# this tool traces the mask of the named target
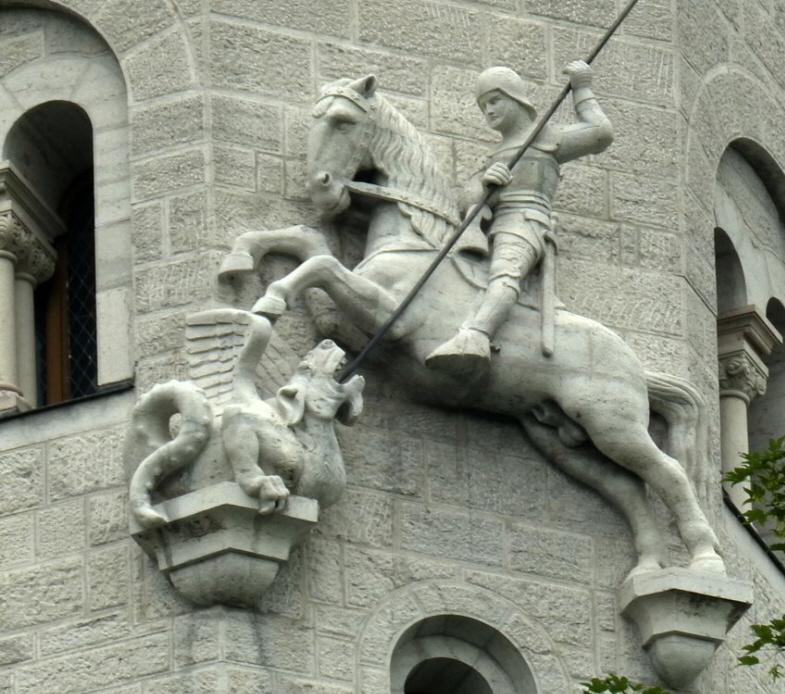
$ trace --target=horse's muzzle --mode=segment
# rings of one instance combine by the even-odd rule
[[[344,183],[336,178],[326,171],[318,171],[309,180],[309,191],[312,201],[325,216],[334,216],[347,209],[351,201],[349,193]]]

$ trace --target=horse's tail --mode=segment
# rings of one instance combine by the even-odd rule
[[[705,400],[692,383],[686,380],[672,375],[654,372],[646,372],[646,380],[651,410],[664,417],[668,426],[668,433],[664,446],[665,452],[683,465],[696,488],[700,501],[706,504],[710,497],[710,458],[708,428]]]
[[[126,440],[125,453],[126,464],[133,465],[138,458],[145,455],[132,474],[129,487],[129,505],[134,516],[141,525],[148,528],[165,524],[169,519],[152,508],[151,492],[162,478],[194,461],[205,448],[212,432],[213,416],[212,409],[203,390],[192,383],[173,380],[155,386],[139,400],[133,411],[131,426]],[[183,418],[177,434],[173,439],[170,432],[170,418],[179,413]]]

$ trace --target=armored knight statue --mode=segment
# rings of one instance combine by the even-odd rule
[[[464,193],[466,208],[483,200],[489,187],[496,189],[489,201],[492,218],[488,231],[491,240],[492,256],[487,290],[479,307],[464,323],[456,335],[433,351],[425,361],[430,367],[458,374],[473,372],[490,361],[490,339],[506,319],[520,295],[522,282],[538,264],[543,263],[543,304],[553,293],[553,271],[552,256],[555,250],[553,214],[551,207],[560,177],[560,165],[583,156],[603,152],[613,140],[612,127],[591,90],[592,71],[584,61],[572,61],[564,71],[569,76],[578,123],[565,126],[547,125],[511,171],[507,164],[524,142],[535,124],[537,112],[527,97],[523,79],[507,67],[491,67],[480,74],[475,84],[475,96],[489,126],[502,135],[502,141],[489,152],[487,168],[477,173],[468,184]],[[544,336],[544,351],[549,351],[547,336]]]

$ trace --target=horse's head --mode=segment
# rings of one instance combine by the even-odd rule
[[[345,210],[350,205],[350,197],[346,185],[360,169],[370,168],[372,164],[369,149],[370,136],[376,104],[375,93],[378,80],[372,75],[356,80],[342,79],[324,86],[313,112],[314,120],[308,142],[308,180],[311,197],[316,206],[326,215],[332,216]]]

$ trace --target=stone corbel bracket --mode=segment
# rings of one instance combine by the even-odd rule
[[[643,647],[648,653],[654,670],[667,685],[678,690],[688,687],[707,666],[718,646],[724,642],[727,633],[752,604],[753,590],[750,584],[729,579],[722,575],[702,574],[676,567],[655,572],[631,576],[620,586],[619,601],[622,614],[636,624],[639,630]]]
[[[235,482],[222,482],[169,500],[156,507],[169,518],[169,523],[161,528],[146,529],[131,519],[131,534],[182,595],[198,605],[222,604],[243,607],[255,607],[275,578],[281,565],[288,560],[292,548],[308,534],[318,520],[318,501],[298,496],[289,497],[285,511],[266,515],[259,514],[259,501],[246,495]]]

